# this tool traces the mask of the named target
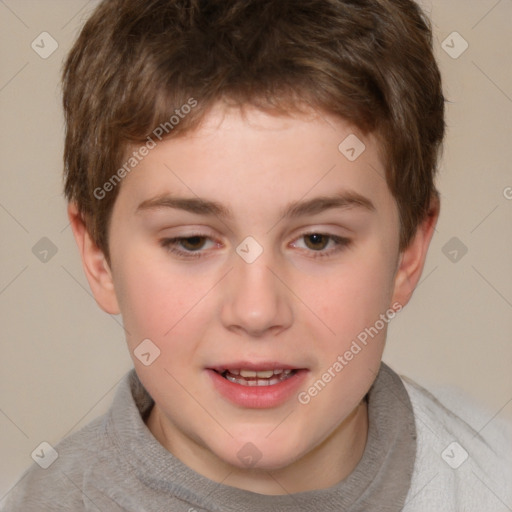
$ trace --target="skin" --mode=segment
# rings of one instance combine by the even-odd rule
[[[387,186],[376,138],[362,135],[345,121],[317,113],[277,116],[251,109],[242,112],[218,105],[194,132],[159,143],[123,181],[112,215],[109,233],[110,263],[92,241],[75,205],[69,204],[69,215],[90,285],[99,306],[112,315],[121,312],[127,332],[127,342],[138,376],[156,402],[146,425],[165,448],[197,472],[213,480],[263,494],[282,494],[331,487],[351,473],[361,458],[367,440],[368,418],[364,397],[376,377],[385,343],[385,327],[307,404],[300,404],[295,394],[281,406],[259,409],[235,406],[214,389],[205,368],[235,361],[278,361],[309,370],[300,391],[307,390],[346,351],[360,332],[371,326],[395,303],[406,306],[420,277],[440,208],[436,201],[406,251],[399,252],[399,220],[397,206]],[[288,218],[281,213],[290,203],[349,192],[365,197],[374,205],[372,210],[356,204]],[[138,208],[141,203],[164,195],[214,200],[230,210],[233,217],[194,213],[167,207]],[[162,245],[163,239],[192,236],[207,236],[192,245],[197,258],[178,255]],[[149,338],[162,352],[150,366],[144,366],[132,353],[142,340]],[[357,134],[367,149],[352,163],[337,148],[349,134]],[[263,248],[263,253],[249,265],[234,250],[249,235]],[[250,469],[236,455],[248,441],[257,447],[262,457]],[[348,245],[337,245],[334,238],[306,238],[306,233],[321,233],[349,240]],[[191,245],[184,244],[175,246],[185,252]]]

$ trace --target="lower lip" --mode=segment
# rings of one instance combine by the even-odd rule
[[[211,369],[207,369],[214,386],[219,393],[231,402],[241,407],[263,409],[277,407],[285,402],[298,391],[306,376],[309,370],[297,370],[295,374],[283,381],[270,386],[246,386],[229,381],[217,372]]]

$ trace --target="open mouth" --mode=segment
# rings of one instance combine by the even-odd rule
[[[309,373],[309,369],[296,366],[277,361],[256,362],[242,361],[234,361],[222,365],[206,368],[215,390],[224,398],[239,407],[255,409],[268,409],[280,406],[290,400],[304,383]]]
[[[221,371],[214,370],[230,382],[250,387],[256,387],[271,386],[283,382],[293,376],[298,371],[294,369],[276,369],[262,370],[232,369]]]

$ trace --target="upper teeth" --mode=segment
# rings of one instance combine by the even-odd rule
[[[291,373],[292,370],[287,369],[287,370],[280,369],[259,371],[240,369],[230,369],[229,372],[234,375],[239,375],[245,378],[270,378],[274,375],[278,375],[282,373],[287,374]]]

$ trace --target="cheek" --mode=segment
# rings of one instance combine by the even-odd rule
[[[132,348],[144,338],[155,340],[162,347],[170,344],[173,337],[173,333],[186,325],[190,328],[190,320],[193,316],[193,311],[207,291],[207,282],[197,282],[193,279],[183,279],[176,270],[172,271],[161,262],[141,257],[132,257],[126,256],[115,277],[115,285],[127,335],[128,344]]]
[[[118,275],[119,279],[119,287],[123,296],[120,302],[126,333],[126,340],[137,374],[152,396],[163,401],[176,401],[181,394],[180,382],[187,382],[190,369],[198,366],[197,350],[203,338],[209,316],[205,310],[209,306],[207,301],[202,300],[207,290],[207,283],[184,278],[159,266],[157,262],[134,260],[132,266],[130,258],[126,258],[127,264]],[[149,353],[159,355],[148,365],[144,364],[141,354]],[[143,340],[151,340],[151,345],[142,345]]]
[[[300,396],[301,402],[311,414],[330,419],[322,428],[333,428],[345,419],[347,412],[353,410],[367,392],[378,372],[384,346],[388,323],[382,320],[381,315],[386,315],[392,292],[392,274],[391,270],[392,266],[378,258],[368,256],[367,260],[340,270],[329,282],[322,293],[318,293],[316,300],[322,319],[336,334],[333,334],[324,329],[317,339],[316,350],[318,357],[318,365],[311,380]],[[318,424],[310,433],[313,437]],[[315,331],[320,334],[320,327]]]
[[[366,261],[350,265],[340,270],[335,277],[329,280],[323,292],[316,296],[326,323],[336,333],[336,337],[344,340],[351,339],[364,329],[374,324],[381,314],[385,313],[389,306],[392,295],[393,274],[390,270],[391,266],[376,258],[369,257]]]

